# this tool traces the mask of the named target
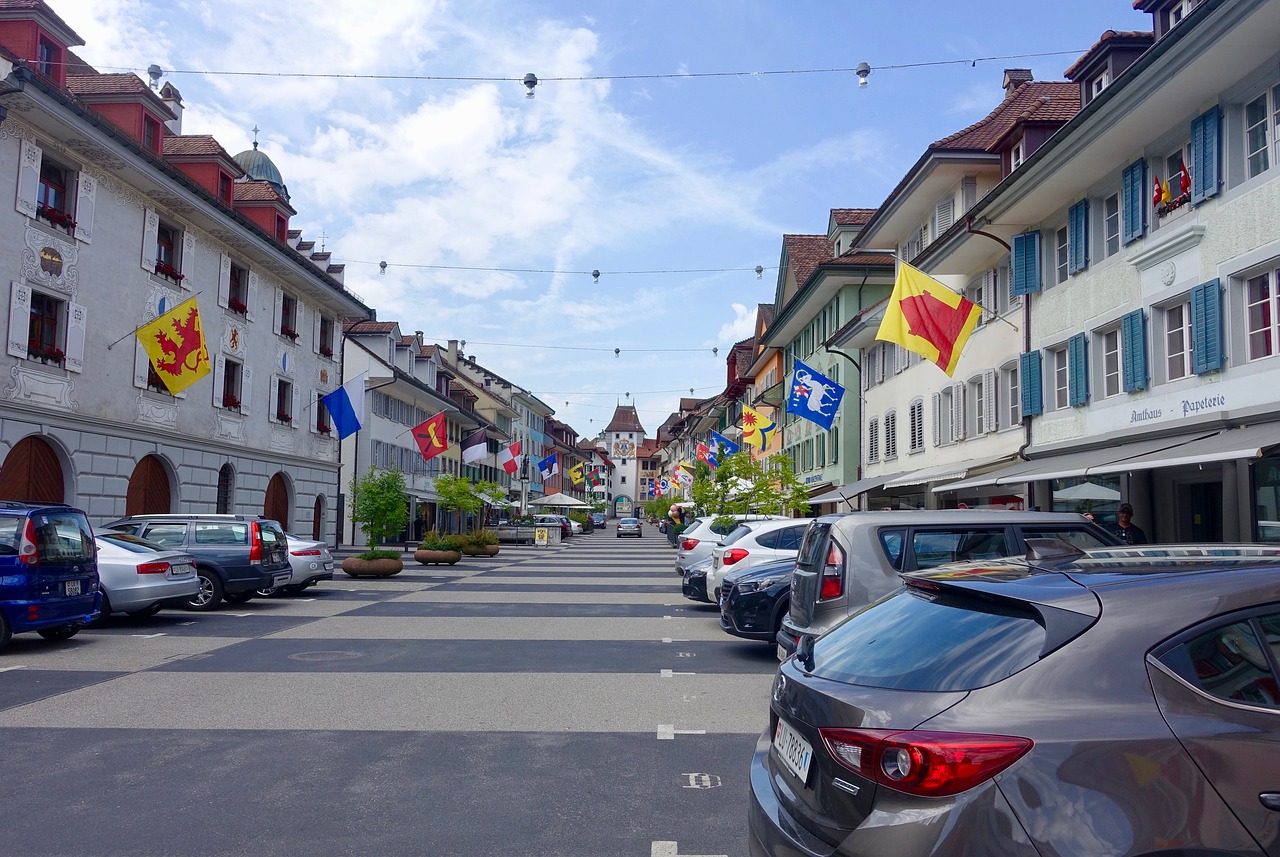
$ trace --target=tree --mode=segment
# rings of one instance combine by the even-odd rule
[[[372,468],[362,477],[353,478],[350,488],[352,518],[366,535],[371,548],[404,530],[409,520],[409,505],[403,473],[398,470]]]
[[[790,458],[785,455],[777,455],[767,459],[754,460],[748,450],[722,457],[719,467],[713,471],[700,462],[695,474],[692,495],[697,506],[709,514],[720,516],[744,514],[781,514],[805,512],[808,507],[808,494],[803,484],[795,475]]]
[[[477,513],[483,507],[483,500],[469,481],[461,477],[450,474],[441,474],[435,478],[434,483],[440,507],[447,512],[456,512],[461,515]]]

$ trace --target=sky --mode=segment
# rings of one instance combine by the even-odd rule
[[[873,3],[858,0],[693,0],[640,3],[611,0],[457,0],[269,2],[243,0],[46,0],[87,44],[75,51],[101,72],[136,71],[157,63],[184,99],[183,133],[213,135],[233,155],[255,140],[280,169],[297,213],[290,224],[346,265],[345,285],[384,319],[435,342],[465,340],[464,352],[502,377],[534,393],[584,438],[602,432],[618,404],[634,404],[650,437],[684,397],[709,397],[724,389],[729,346],[752,335],[757,305],[774,301],[784,233],[825,234],[831,208],[877,208],[931,143],[980,120],[1000,103],[1004,68],[1031,68],[1037,80],[1055,80],[1107,30],[1150,30],[1150,19],[1122,0]],[[851,70],[862,61],[873,68],[863,88]],[[522,80],[530,72],[540,79],[530,99]]]

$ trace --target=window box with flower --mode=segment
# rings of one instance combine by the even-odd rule
[[[46,364],[51,363],[58,366],[63,366],[65,362],[65,353],[62,349],[55,347],[46,348],[35,346],[28,346],[28,359],[37,359]]]
[[[237,410],[241,408],[241,401],[234,395],[229,393],[223,395],[223,407],[225,408]]]
[[[60,211],[52,206],[44,205],[40,205],[37,209],[37,217],[47,220],[51,225],[65,230],[69,233],[74,232],[76,226],[76,222],[71,214]]]
[[[180,272],[177,268],[163,261],[157,261],[155,267],[155,274],[166,277],[176,283],[180,283],[185,279],[185,275]]]
[[[242,301],[233,297],[228,299],[228,308],[232,311],[242,315],[247,315],[247,305]]]
[[[319,354],[323,357],[327,359],[333,359],[333,349],[326,345],[321,345],[319,348]]]
[[[318,433],[327,437],[331,435],[332,430],[331,426],[327,425],[321,425],[316,428]]]
[[[280,423],[285,424],[292,424],[292,419],[291,415],[285,412],[281,411],[276,414],[276,418]]]
[[[280,335],[288,338],[293,341],[297,340],[299,335],[297,331],[294,330],[286,325],[282,324],[279,331]]]

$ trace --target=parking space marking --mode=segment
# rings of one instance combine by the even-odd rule
[[[651,852],[650,857],[728,857],[728,855],[681,855],[678,851],[678,845],[676,841],[655,841],[651,843]]]
[[[669,644],[669,643],[680,642],[691,642],[687,639],[671,638],[663,638],[661,642]]]
[[[16,670],[24,669],[26,665],[17,665],[13,666],[5,667],[0,667],[0,672],[6,672]]]
[[[154,638],[166,636],[167,635],[163,632],[152,634],[134,634],[130,636],[137,638],[154,639]]]
[[[665,678],[670,678],[677,675],[694,675],[697,673],[691,672],[679,672],[668,669],[662,669],[660,672],[660,677]]]
[[[676,730],[673,725],[665,724],[659,724],[655,733],[658,740],[674,740],[675,735],[703,735],[707,734],[705,730]]]

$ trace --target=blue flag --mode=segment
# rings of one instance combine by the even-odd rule
[[[796,359],[794,374],[786,408],[787,412],[812,421],[829,431],[846,389]]]
[[[715,431],[710,431],[710,445],[712,453],[717,457],[717,467],[718,465],[718,456],[722,446],[725,456],[740,452],[740,446],[736,443],[732,441]]]
[[[543,479],[547,479],[559,472],[557,454],[553,453],[537,463]]]
[[[366,373],[362,373],[333,392],[323,396],[320,400],[329,413],[334,428],[340,439],[345,438],[361,429],[364,418],[365,381]]]

